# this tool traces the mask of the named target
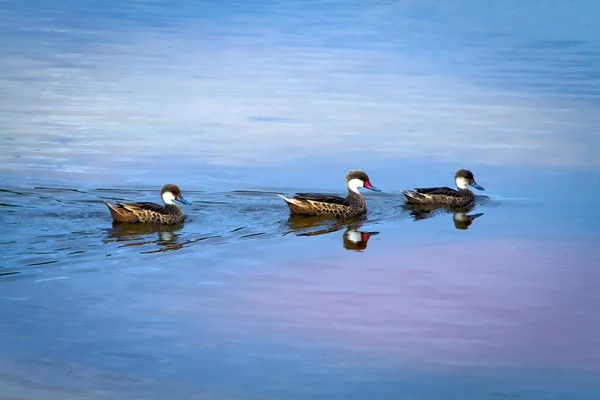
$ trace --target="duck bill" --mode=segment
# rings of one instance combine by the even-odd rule
[[[188,201],[181,196],[178,196],[175,200],[183,204],[187,205],[191,205],[191,202]]]
[[[381,192],[381,190],[375,187],[368,181],[367,180],[364,184],[364,187],[370,190],[378,192]]]
[[[473,180],[469,185],[477,189],[482,191],[485,190],[484,187],[483,187],[479,185]]]

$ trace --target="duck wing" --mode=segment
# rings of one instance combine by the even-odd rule
[[[448,203],[453,204],[464,200],[458,191],[447,187],[437,187],[433,188],[416,188],[412,190],[407,190],[401,191],[409,203],[422,204],[428,204]]]
[[[335,204],[349,206],[349,203],[347,199],[339,196],[334,195],[311,193],[297,193],[294,199],[301,200],[308,200],[316,202]]]
[[[433,188],[418,188],[414,189],[414,191],[421,194],[434,195],[439,195],[453,197],[460,197],[460,193],[456,190],[448,187],[437,187]]]
[[[131,212],[135,212],[148,211],[157,213],[162,214],[168,214],[168,213],[165,207],[155,203],[149,202],[145,202],[127,203],[118,202],[116,207],[121,207]]]

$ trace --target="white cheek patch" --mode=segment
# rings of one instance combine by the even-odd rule
[[[460,189],[466,189],[469,183],[467,179],[463,177],[459,177],[455,179],[456,186]]]
[[[359,193],[358,188],[363,187],[364,187],[364,183],[362,180],[355,178],[349,181],[347,187],[352,191],[356,193]]]
[[[175,197],[173,193],[168,191],[164,193],[163,192],[162,198],[164,203],[167,204],[174,204]]]

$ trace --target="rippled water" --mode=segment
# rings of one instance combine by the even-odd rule
[[[315,2],[183,2],[5,1],[0,8],[0,162],[0,399],[308,399],[596,399],[600,397],[599,281],[600,185],[600,27],[596,2],[429,2]],[[343,177],[350,168],[363,168],[382,193],[364,193],[369,211],[365,219],[343,222],[291,217],[277,193],[312,192],[345,193]],[[176,182],[192,205],[183,207],[186,223],[165,228],[113,224],[103,200],[158,201],[161,185]],[[465,213],[412,210],[403,203],[402,188],[451,185],[455,170],[469,167],[485,190],[474,208]]]

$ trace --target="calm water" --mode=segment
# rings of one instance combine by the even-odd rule
[[[0,244],[0,399],[448,399],[600,399],[600,204],[600,7],[595,1],[374,1],[173,1],[38,1],[0,2]],[[343,177],[350,168],[364,169],[383,193],[366,193],[368,218],[347,223],[292,218],[276,193],[311,192],[345,193]],[[103,200],[159,201],[160,186],[176,182],[192,205],[184,207],[186,224],[161,229],[113,225]],[[400,190],[413,187],[451,185],[455,170],[470,167],[486,194],[468,214],[415,213],[405,207]]]

